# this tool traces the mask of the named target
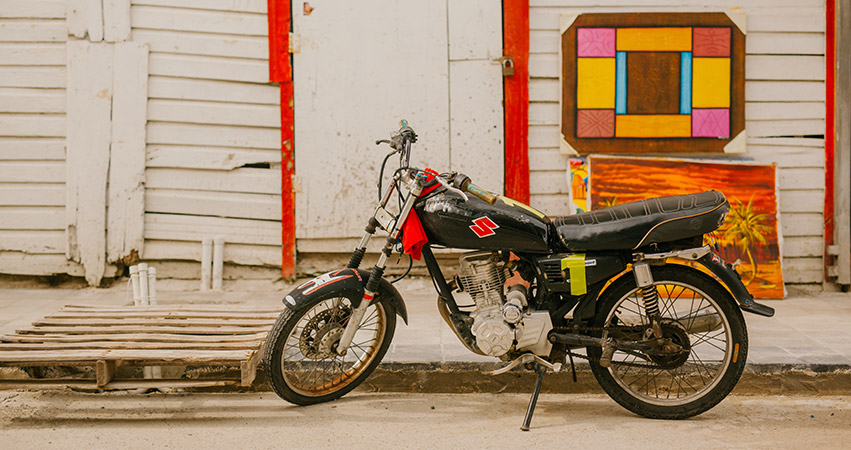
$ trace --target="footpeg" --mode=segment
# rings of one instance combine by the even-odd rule
[[[533,354],[527,353],[515,359],[505,367],[489,372],[490,375],[499,375],[507,372],[521,364],[530,363],[534,362],[555,372],[559,372],[562,367],[562,363],[551,363]]]

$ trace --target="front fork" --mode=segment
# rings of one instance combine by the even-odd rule
[[[386,214],[384,207],[387,203],[394,189],[392,182],[380,205],[371,218],[363,236],[349,263],[349,268],[357,269],[366,251],[366,247],[377,226],[382,226],[389,229],[389,235],[384,247],[365,287],[363,296],[360,303],[352,312],[336,349],[337,353],[342,356],[346,355],[349,348],[369,305],[373,300],[385,270],[387,260],[391,254],[393,248],[396,244],[402,226],[405,222],[411,211],[414,203],[421,193],[423,188],[417,179],[411,178],[405,181],[409,184],[410,193],[405,202],[400,213],[394,223],[390,226],[381,223],[376,217],[380,214]]]

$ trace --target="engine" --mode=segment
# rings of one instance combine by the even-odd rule
[[[470,252],[460,258],[459,287],[470,295],[475,303],[475,310],[469,315],[474,319],[470,330],[475,337],[477,346],[485,354],[493,356],[502,356],[514,348],[545,356],[549,354],[551,346],[545,335],[553,328],[549,314],[545,311],[528,311],[526,288],[522,285],[511,286],[506,293],[507,268],[496,252]]]

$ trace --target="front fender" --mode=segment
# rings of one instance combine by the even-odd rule
[[[335,297],[343,297],[349,299],[354,307],[359,306],[364,294],[364,288],[370,276],[370,271],[346,268],[326,273],[315,278],[297,287],[284,297],[283,302],[289,309],[296,310],[304,304],[313,300],[320,300]],[[400,293],[390,282],[382,278],[373,302],[385,302],[393,305],[397,313],[407,325],[408,321],[406,305]]]

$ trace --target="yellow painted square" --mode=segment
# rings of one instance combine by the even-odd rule
[[[615,89],[616,65],[615,58],[577,58],[577,109],[615,109]]]
[[[616,131],[615,136],[621,138],[658,138],[691,137],[691,115],[616,115]]]
[[[730,87],[730,58],[693,58],[692,108],[730,108]]]
[[[617,31],[616,43],[617,51],[672,51],[687,52],[692,50],[692,28],[619,28]]]

